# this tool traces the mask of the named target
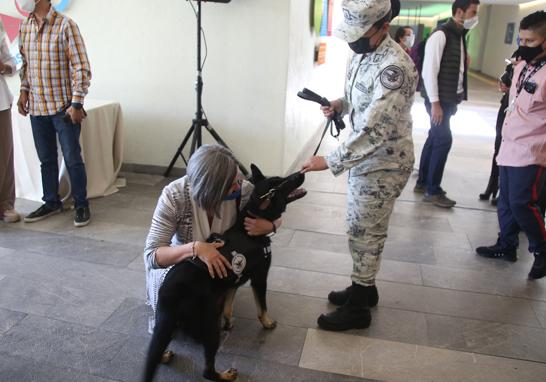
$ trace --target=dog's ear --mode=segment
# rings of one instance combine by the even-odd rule
[[[265,177],[257,166],[253,164],[251,164],[252,180],[254,184],[265,179],[267,177]]]

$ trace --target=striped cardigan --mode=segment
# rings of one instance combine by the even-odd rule
[[[152,333],[155,322],[155,314],[158,298],[158,293],[166,275],[172,266],[162,269],[156,262],[155,255],[158,248],[166,246],[175,246],[194,241],[194,229],[195,219],[193,211],[196,207],[191,197],[189,179],[185,176],[171,183],[164,188],[157,205],[153,216],[151,226],[147,238],[144,251],[144,260],[146,275],[146,303],[152,307],[153,314],[149,317],[149,332]],[[253,184],[243,181],[240,208],[244,207],[248,200],[253,189]],[[227,220],[223,225],[228,228],[234,224],[237,217],[235,207],[232,212],[220,217],[221,222]],[[232,200],[223,203],[237,203]],[[216,232],[221,234],[224,232]]]

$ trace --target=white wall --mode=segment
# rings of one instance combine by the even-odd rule
[[[314,47],[317,39],[309,24],[309,0],[291,0],[290,13],[290,32],[288,48],[288,72],[286,90],[286,107],[284,152],[283,169],[287,170],[294,165],[300,154],[310,155],[309,150],[313,151],[318,143],[317,133],[324,120],[318,104],[303,100],[297,97],[297,92],[306,87],[329,99],[334,99],[342,96],[348,50],[347,44],[334,37],[324,37],[319,40],[327,43],[326,58],[326,63],[320,66],[314,65]],[[335,10],[333,22],[334,27],[338,24],[341,13],[341,0],[336,0],[334,6]]]
[[[518,26],[520,20],[518,16],[519,12],[518,6],[496,5],[491,7],[489,28],[487,32],[487,39],[485,44],[484,57],[481,70],[483,73],[493,77],[497,77],[503,72],[506,65],[504,58],[510,58],[513,52],[516,48],[516,38]],[[516,22],[516,29],[513,44],[504,44],[506,28],[509,22]]]
[[[490,16],[491,6],[487,5],[480,5],[479,10],[479,25],[470,31],[468,39],[468,49],[471,59],[470,68],[474,70],[481,70],[483,64],[484,54],[484,49],[486,41],[487,31],[489,29],[489,25],[491,21]]]
[[[486,35],[486,39],[483,62],[481,68],[482,72],[493,77],[497,77],[503,72],[506,65],[504,61],[505,58],[510,58],[513,52],[517,49],[516,38],[521,19],[527,15],[539,10],[544,10],[546,7],[546,1],[539,3],[535,3],[531,6],[492,5],[491,9],[489,27]],[[515,22],[515,33],[512,45],[504,43],[506,28],[509,22]]]
[[[188,2],[184,0],[140,1],[130,0],[74,0],[66,13],[78,23],[86,42],[93,72],[89,98],[116,100],[121,103],[125,120],[125,163],[166,166],[188,130],[195,113],[196,43],[196,20]],[[204,107],[213,126],[244,164],[254,161],[268,173],[280,173],[283,169],[283,141],[288,54],[289,12],[290,0],[234,0],[229,4],[203,3],[203,25],[207,38],[209,53],[204,72]],[[17,95],[19,83],[18,79],[11,79],[10,86]],[[180,159],[176,166],[184,167]]]

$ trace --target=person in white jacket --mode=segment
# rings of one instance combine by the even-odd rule
[[[10,53],[6,34],[0,19],[0,219],[11,224],[20,220],[20,216],[14,208],[15,198],[14,159],[13,150],[12,127],[11,118],[11,106],[13,101],[13,97],[8,88],[5,77],[16,73],[16,63]]]

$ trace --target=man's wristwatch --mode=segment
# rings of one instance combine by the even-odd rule
[[[81,110],[83,108],[83,104],[82,103],[72,102],[71,105],[71,107],[77,110]]]
[[[266,235],[267,237],[271,237],[275,235],[277,233],[276,228],[276,226],[274,222],[270,222],[272,223],[273,231]]]

